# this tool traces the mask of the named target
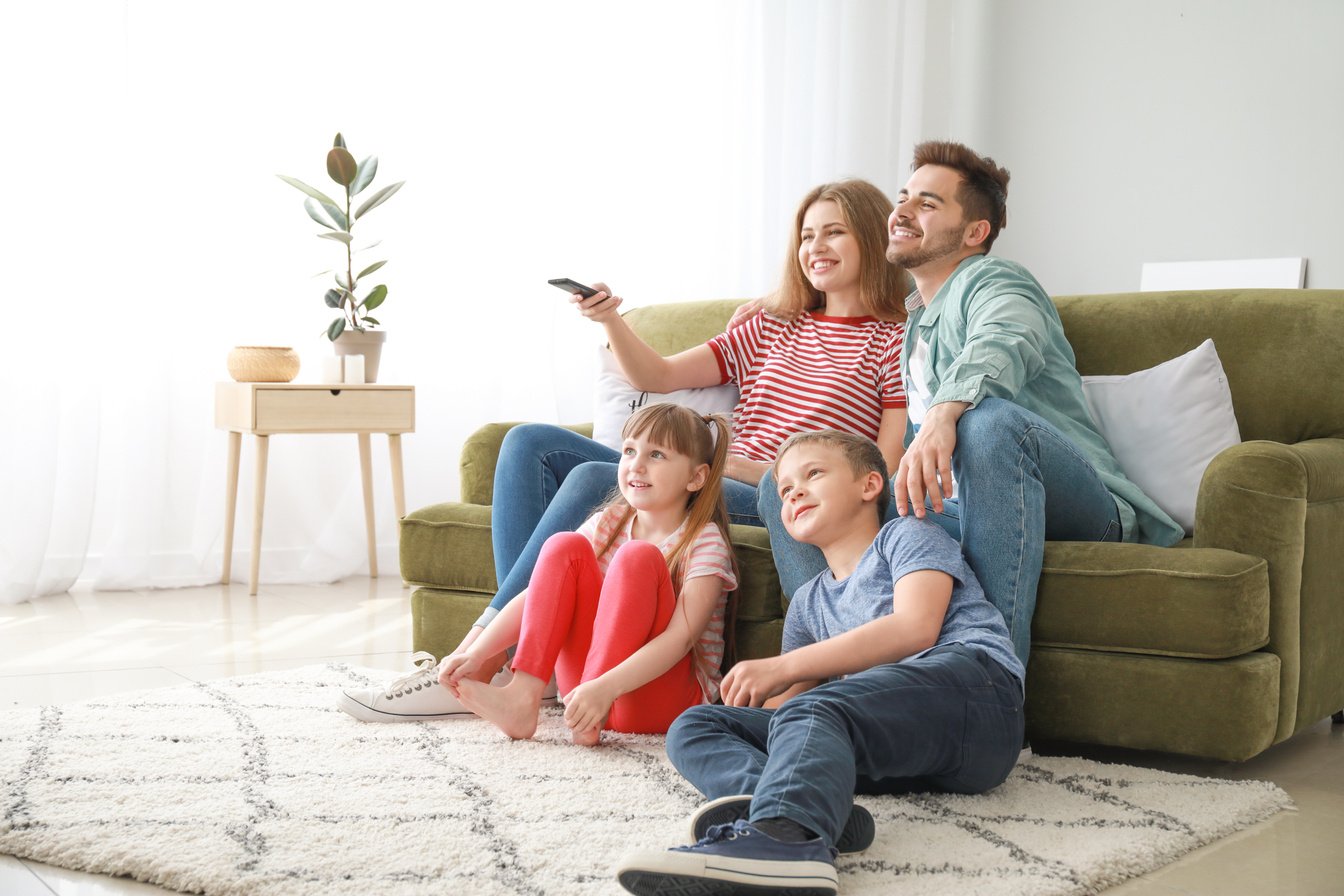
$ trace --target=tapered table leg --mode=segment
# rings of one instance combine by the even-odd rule
[[[371,465],[371,438],[369,433],[358,433],[358,439],[363,492],[369,560],[370,577],[378,577],[376,550],[375,523]]]
[[[254,488],[254,506],[252,544],[250,562],[249,595],[256,596],[258,588],[259,568],[266,484],[269,436],[257,434],[256,439],[256,470]]]
[[[225,522],[221,584],[229,584],[231,576],[231,566],[236,516],[236,508],[242,434],[231,430],[228,434],[228,457],[226,463],[226,489]]]

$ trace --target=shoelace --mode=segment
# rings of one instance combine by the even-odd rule
[[[437,662],[433,655],[424,651],[417,651],[411,658],[417,669],[391,683],[384,693],[387,698],[392,699],[407,695],[414,691],[418,691],[426,687],[437,686]]]

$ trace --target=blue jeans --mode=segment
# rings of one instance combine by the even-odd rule
[[[962,550],[988,598],[1003,614],[1017,655],[1026,666],[1045,541],[1120,541],[1123,533],[1115,500],[1086,456],[1069,439],[1041,417],[1008,401],[989,397],[960,417],[952,465],[959,495],[955,501],[944,501],[944,512],[928,516],[961,542]],[[780,520],[780,504],[773,477],[766,477],[758,491],[758,510],[770,533],[773,556],[785,595],[790,595],[827,566],[819,550],[789,538]],[[887,512],[887,520],[896,517],[894,502]]]
[[[999,785],[1013,769],[1023,741],[1023,693],[1019,681],[981,651],[956,643],[935,648],[921,658],[880,666],[824,684],[788,700],[777,710],[706,705],[691,707],[674,722],[667,736],[667,754],[679,771],[708,799],[750,793],[752,821],[783,816],[807,827],[834,845],[844,827],[855,793],[885,794],[935,790],[976,794]]]
[[[552,534],[576,530],[596,508],[603,504],[617,486],[618,452],[565,428],[548,424],[522,424],[509,430],[503,440],[495,473],[491,522],[491,536],[499,591],[490,606],[497,611],[527,587],[542,546]],[[725,478],[724,491],[731,522],[760,525],[756,512],[756,487]]]

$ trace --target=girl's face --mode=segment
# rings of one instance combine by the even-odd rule
[[[838,204],[832,200],[819,200],[811,205],[805,213],[800,234],[799,262],[805,275],[814,288],[824,293],[838,292],[857,289],[860,276],[860,252],[858,242],[845,220]]]
[[[708,472],[708,465],[695,463],[687,456],[665,446],[654,444],[643,434],[625,438],[618,467],[618,485],[623,498],[638,511],[663,511],[685,508],[690,494],[703,486]]]

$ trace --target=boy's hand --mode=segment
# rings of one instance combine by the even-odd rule
[[[792,677],[787,671],[787,661],[783,655],[769,658],[737,662],[729,671],[721,683],[720,691],[723,705],[761,707],[766,700],[787,690],[794,682]]]

